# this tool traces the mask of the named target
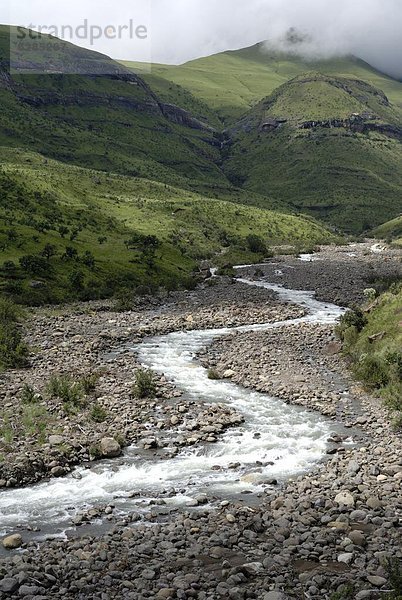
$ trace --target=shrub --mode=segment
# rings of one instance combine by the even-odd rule
[[[84,284],[85,278],[84,273],[80,270],[74,270],[70,273],[69,278],[69,282],[72,289],[79,292],[83,290],[84,288]]]
[[[95,391],[99,376],[97,373],[90,373],[85,375],[80,379],[80,383],[85,394],[87,395]]]
[[[379,389],[386,386],[389,382],[388,368],[384,360],[379,357],[373,356],[363,355],[355,366],[356,375],[367,385],[375,389]]]
[[[75,380],[71,377],[67,375],[55,375],[51,377],[47,387],[47,391],[51,398],[59,398],[63,403],[75,406],[81,406],[84,393],[84,391],[81,383]]]
[[[133,290],[128,290],[130,289],[122,288],[116,295],[116,300],[114,308],[117,312],[124,312],[131,311],[134,306],[134,294]]]
[[[82,257],[81,258],[81,262],[90,269],[94,269],[95,265],[95,258],[93,254],[89,251],[86,251]]]
[[[402,382],[402,352],[396,351],[392,352],[388,352],[385,357],[385,361],[390,367],[390,375],[392,379],[396,382]]]
[[[135,377],[135,383],[132,389],[133,396],[139,399],[154,397],[156,393],[156,386],[153,373],[149,370],[141,369],[136,372]]]
[[[44,443],[46,437],[45,434],[49,419],[49,415],[47,411],[44,407],[35,405],[27,405],[23,407],[22,422],[26,435],[38,435],[40,443]]]
[[[101,423],[105,421],[107,417],[107,412],[102,406],[97,403],[95,404],[94,404],[91,410],[91,414],[90,415],[92,420],[97,423]]]
[[[8,299],[0,298],[0,368],[15,368],[28,366],[28,347],[22,341],[22,337],[19,328],[19,322],[23,319],[23,314],[19,307],[18,307]]]
[[[349,310],[342,316],[339,324],[336,329],[336,332],[339,338],[343,341],[344,339],[345,333],[349,328],[354,327],[357,333],[361,332],[368,322],[367,318],[361,309],[358,308],[353,310]]]
[[[3,271],[5,271],[7,273],[12,273],[15,271],[16,267],[15,263],[13,261],[9,260],[3,263]]]
[[[247,236],[246,241],[247,247],[252,253],[261,254],[266,254],[267,252],[267,248],[265,243],[261,237],[257,235],[253,234],[251,234]]]
[[[217,274],[219,276],[233,277],[236,275],[236,271],[234,270],[232,266],[230,266],[226,265],[218,269]]]
[[[385,596],[384,600],[401,600],[402,596],[402,561],[396,558],[393,558],[388,561],[386,568],[388,573],[390,584],[391,589],[392,587],[392,592],[391,592]]]
[[[40,399],[40,395],[36,393],[33,387],[28,384],[25,384],[22,389],[21,394],[21,400],[23,404],[36,404]]]
[[[25,255],[20,258],[19,261],[21,268],[26,272],[32,275],[46,275],[49,271],[49,265],[47,260],[43,256],[29,255]]]

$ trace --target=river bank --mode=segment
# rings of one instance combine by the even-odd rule
[[[70,472],[72,466],[99,458],[98,446],[103,438],[117,438],[121,446],[137,443],[147,446],[147,438],[168,430],[178,438],[178,446],[194,443],[194,434],[188,433],[187,438],[179,431],[182,413],[202,427],[214,427],[213,421],[221,420],[224,428],[238,423],[239,417],[225,407],[215,407],[217,412],[211,419],[207,417],[208,410],[202,402],[181,402],[182,393],[162,377],[156,377],[157,397],[151,404],[148,399],[136,400],[132,394],[136,373],[141,367],[135,353],[145,337],[180,331],[272,322],[300,317],[305,313],[300,307],[281,304],[270,291],[218,280],[195,292],[178,294],[150,309],[146,304],[134,311],[115,313],[110,304],[89,303],[76,308],[36,310],[27,324],[26,341],[33,350],[30,369],[7,372],[0,376],[0,396],[3,400],[2,423],[3,438],[0,449],[4,459],[0,464],[0,489],[29,484],[47,477],[62,476]],[[50,397],[47,388],[53,376],[62,375],[76,380],[95,377],[95,389],[90,392],[84,405],[67,410],[61,399]],[[27,384],[38,397],[28,402],[24,398],[24,388]],[[104,418],[101,423],[91,416],[95,406],[101,408]],[[199,435],[199,442],[211,441],[215,429]]]
[[[327,462],[315,466],[311,471],[276,488],[272,483],[252,506],[238,499],[223,500],[212,511],[201,497],[193,507],[181,508],[164,519],[159,510],[162,496],[139,521],[138,511],[120,518],[108,532],[98,537],[87,531],[83,537],[68,541],[48,541],[38,547],[36,541],[25,545],[22,552],[0,560],[0,598],[125,598],[140,600],[147,598],[259,598],[270,600],[293,598],[329,598],[341,586],[352,586],[351,599],[377,598],[390,584],[386,567],[387,557],[402,557],[400,538],[400,491],[402,473],[400,438],[390,429],[388,416],[375,399],[365,395],[349,378],[329,325],[301,323],[267,331],[239,332],[219,340],[201,358],[205,365],[211,365],[242,386],[258,389],[326,414],[335,422],[343,419],[346,429],[357,426],[366,438],[349,447],[336,438],[328,449]],[[195,420],[206,407],[196,402],[184,403],[179,391],[160,377],[156,406],[135,406],[129,396],[136,367],[130,348],[150,334],[180,330],[281,321],[302,316],[306,310],[281,303],[270,291],[227,281],[220,281],[181,298],[172,298],[169,304],[120,315],[100,309],[73,314],[39,315],[28,340],[39,346],[39,357],[32,362],[41,386],[52,368],[84,371],[102,367],[109,369],[104,382],[101,376],[96,400],[111,411],[110,421],[95,425],[88,423],[88,413],[64,420],[61,435],[85,439],[82,429],[91,436],[113,435],[121,421],[131,430],[134,419],[133,438],[146,439],[163,423],[162,430],[177,432],[183,409]],[[9,389],[13,376],[22,377],[21,372],[6,374],[5,389]],[[321,259],[320,274],[324,280],[329,259]],[[307,263],[298,262],[300,284]],[[257,463],[251,475],[257,479],[261,468]],[[117,358],[109,349],[120,348]],[[356,286],[355,297],[363,291]]]

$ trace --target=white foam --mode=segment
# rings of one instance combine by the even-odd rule
[[[241,283],[274,290],[282,300],[304,306],[309,313],[304,317],[284,322],[199,331],[177,332],[145,340],[140,347],[139,356],[143,364],[166,376],[185,392],[188,397],[210,403],[225,403],[239,411],[245,418],[245,425],[227,431],[216,444],[183,449],[176,457],[170,459],[150,458],[146,460],[139,458],[138,448],[130,447],[123,458],[113,462],[101,462],[91,469],[79,469],[82,479],[78,480],[70,476],[21,489],[3,491],[0,495],[0,533],[4,534],[19,524],[40,525],[52,523],[56,527],[67,522],[71,514],[87,505],[114,502],[116,497],[122,498],[121,503],[126,511],[134,508],[139,499],[127,499],[132,492],[141,492],[143,499],[173,487],[186,492],[175,497],[174,502],[185,505],[196,492],[208,490],[209,494],[234,494],[252,485],[239,479],[243,473],[256,471],[256,462],[273,463],[262,468],[257,478],[283,478],[310,468],[322,458],[326,450],[326,441],[333,427],[331,422],[314,413],[287,404],[270,396],[242,388],[228,381],[210,380],[206,370],[194,360],[197,352],[218,338],[234,331],[262,331],[285,325],[307,323],[334,323],[344,310],[336,306],[317,301],[311,292],[288,290],[281,286],[265,282],[240,279]],[[241,471],[228,468],[230,463],[241,463]]]

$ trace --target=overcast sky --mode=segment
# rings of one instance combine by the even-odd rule
[[[130,36],[126,28],[119,39],[111,39],[106,35],[91,41],[88,34],[85,39],[72,39],[75,43],[104,52],[116,58],[171,63],[181,63],[194,58],[229,49],[244,47],[268,39],[272,45],[287,49],[286,33],[292,26],[307,37],[298,50],[308,56],[328,56],[353,53],[368,61],[378,68],[395,76],[402,77],[402,0],[112,0],[69,0],[65,3],[54,0],[0,0],[10,23],[28,25],[80,25],[87,18],[89,24],[104,27],[108,25],[128,25],[131,18],[134,28],[143,25],[149,30],[146,38],[142,28],[140,36]]]

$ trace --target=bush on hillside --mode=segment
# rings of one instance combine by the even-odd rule
[[[0,298],[0,369],[26,367],[28,363],[28,348],[22,340],[19,324],[23,317],[21,309],[9,300],[4,298]]]
[[[266,244],[260,236],[253,234],[251,234],[247,236],[246,241],[247,247],[252,253],[259,254],[264,254],[264,255],[268,252]]]

